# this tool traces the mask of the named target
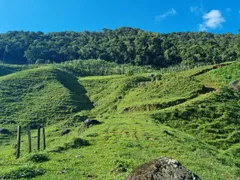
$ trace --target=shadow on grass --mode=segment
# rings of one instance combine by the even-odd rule
[[[79,83],[77,77],[74,76],[66,72],[64,72],[60,71],[57,76],[58,79],[61,84],[71,92],[72,98],[74,101],[74,106],[75,104],[78,108],[77,107],[76,111],[85,110],[90,110],[94,108],[93,104],[90,100],[86,94],[87,92],[85,88],[81,85]]]

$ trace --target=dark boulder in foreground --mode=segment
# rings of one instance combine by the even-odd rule
[[[142,165],[132,172],[130,176],[129,176],[124,180],[200,180],[200,178],[192,172],[184,167],[181,163],[176,160],[172,159],[168,157],[160,157],[148,163]]]
[[[0,128],[0,134],[3,134],[8,135],[12,133],[8,130],[3,128]]]

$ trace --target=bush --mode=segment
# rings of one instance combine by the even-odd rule
[[[15,170],[10,171],[10,172],[5,174],[1,176],[0,175],[0,179],[12,179],[29,178],[33,178],[37,176],[42,175],[45,173],[45,170],[40,168],[30,167],[23,167],[19,168]]]
[[[66,146],[67,150],[69,147],[72,148],[79,148],[85,146],[89,146],[90,144],[88,141],[80,138],[74,138],[72,142],[66,144],[67,148]]]
[[[49,160],[48,156],[44,154],[35,154],[31,155],[31,156],[29,160],[34,162],[39,163],[44,162]]]

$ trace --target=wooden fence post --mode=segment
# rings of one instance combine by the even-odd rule
[[[20,156],[20,152],[21,140],[21,126],[18,126],[17,131],[17,137],[16,152],[16,158],[17,160]]]
[[[28,146],[29,144],[28,149],[29,147],[28,152],[31,153],[32,149],[31,138],[31,134],[30,125],[27,126],[28,136]]]
[[[43,127],[43,149],[45,150],[46,149],[46,145],[45,132],[45,127]]]
[[[38,132],[37,141],[37,149],[39,152],[40,148],[40,133],[41,127],[40,126],[36,127],[38,128]]]

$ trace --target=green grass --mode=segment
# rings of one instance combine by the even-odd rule
[[[168,107],[187,101],[187,100],[197,96],[203,89],[203,85],[195,80],[194,78],[175,75],[169,74],[171,75],[163,76],[161,80],[156,80],[142,84],[135,88],[130,90],[119,104],[118,109],[120,110],[124,108],[129,108],[130,111],[148,111],[160,109]]]
[[[166,126],[154,123],[149,116],[119,115],[110,117],[106,120],[102,119],[104,124],[93,127],[83,132],[80,136],[83,139],[88,141],[91,145],[78,148],[69,148],[59,153],[47,153],[50,160],[42,163],[35,163],[28,160],[30,156],[26,154],[27,140],[25,135],[23,139],[23,156],[19,160],[9,159],[14,151],[12,148],[5,151],[1,151],[4,155],[0,165],[4,165],[1,169],[2,173],[8,173],[17,166],[24,167],[25,165],[32,166],[46,170],[45,175],[36,177],[39,179],[87,179],[90,175],[98,179],[123,179],[137,166],[156,157],[163,156],[169,156],[177,159],[187,167],[197,174],[203,179],[225,179],[230,177],[235,178],[239,175],[239,171],[237,167],[224,164],[222,159],[229,157],[219,153],[218,149],[203,142],[193,136],[187,134],[173,129]],[[72,128],[73,131],[65,137],[60,137],[56,130],[58,126],[49,126],[47,130],[48,137],[48,149],[53,149],[59,146],[65,147],[67,143],[71,143],[76,136],[77,129]],[[65,174],[58,174],[62,170],[66,170]]]
[[[235,63],[216,69],[213,70],[203,74],[198,77],[199,80],[206,84],[209,84],[213,86],[218,87],[222,86],[227,85],[231,82],[235,80],[239,79],[240,75],[240,70],[239,72],[240,64],[239,62],[235,62]]]
[[[105,76],[107,77],[99,78],[80,78],[79,80],[80,84],[86,88],[88,97],[89,97],[92,102],[94,103],[95,107],[92,112],[93,114],[106,113],[110,113],[115,112],[118,104],[124,97],[129,90],[136,87],[138,82],[145,81],[149,81],[149,79],[143,76],[130,76],[132,77],[124,76],[111,76],[113,77]]]
[[[238,137],[239,131],[239,115],[240,109],[238,103],[239,99],[234,93],[227,90],[222,90],[218,94],[213,94],[206,99],[200,99],[197,101],[188,104],[184,104],[157,112],[153,116],[160,122],[175,128],[177,128],[189,133],[194,134],[198,137],[215,146],[221,149],[225,149],[229,148],[232,144],[239,143]]]
[[[21,158],[16,161],[14,156],[15,132],[12,136],[0,135],[0,141],[0,176],[13,178],[26,171],[32,173],[35,179],[98,179],[121,180],[128,176],[133,169],[142,164],[160,156],[168,156],[176,159],[203,179],[237,179],[240,175],[240,131],[239,127],[240,109],[240,96],[238,92],[232,91],[229,87],[229,83],[239,78],[239,62],[213,70],[211,66],[202,66],[180,72],[181,68],[171,68],[154,72],[155,76],[151,78],[143,71],[132,74],[119,74],[113,71],[115,75],[103,76],[92,76],[99,75],[94,72],[86,73],[92,77],[78,77],[82,72],[79,64],[73,69],[74,63],[59,65],[48,65],[31,69],[27,69],[0,77],[0,102],[2,106],[0,110],[0,125],[13,130],[18,124],[25,125],[29,123],[46,123],[47,145],[47,151],[36,152],[37,143],[36,130],[32,130],[33,142],[33,152],[28,154],[26,129],[23,129]],[[91,127],[79,133],[83,120],[90,116],[102,122],[102,124]],[[66,129],[72,130],[68,135],[60,136],[61,132]],[[122,112],[123,108],[128,110]],[[95,68],[94,64],[90,67]]]
[[[30,123],[43,123],[41,124],[51,123],[69,118],[72,113],[82,110],[87,110],[92,108],[92,105],[85,93],[86,93],[85,89],[77,83],[77,78],[67,73],[52,67],[41,67],[39,68],[23,71],[8,75],[0,78],[0,101],[1,105],[0,114],[0,123],[9,125],[14,124],[20,124],[24,125]]]

